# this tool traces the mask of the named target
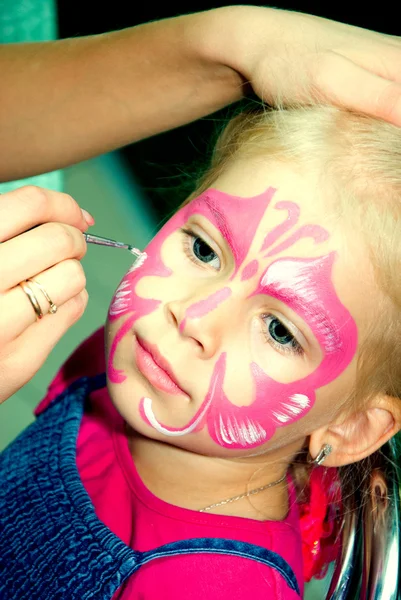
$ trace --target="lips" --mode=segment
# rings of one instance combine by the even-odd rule
[[[186,394],[178,385],[171,367],[166,359],[161,356],[156,346],[136,336],[135,355],[137,367],[150,383],[155,387],[162,391],[173,395]]]

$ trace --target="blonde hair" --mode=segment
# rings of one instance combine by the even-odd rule
[[[380,317],[373,323],[364,344],[359,349],[357,382],[349,399],[366,401],[379,393],[386,393],[401,400],[401,281],[399,274],[401,267],[401,129],[384,121],[337,108],[317,105],[245,112],[232,119],[218,139],[208,169],[200,179],[195,190],[186,202],[210,187],[231,162],[238,158],[254,156],[265,159],[268,165],[280,162],[296,165],[317,177],[332,205],[338,224],[351,232],[353,227],[364,236],[377,282],[383,293],[383,304],[380,308]]]

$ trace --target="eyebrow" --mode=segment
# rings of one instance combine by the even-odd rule
[[[205,216],[210,215],[210,220],[218,229],[230,248],[235,262],[234,277],[245,259],[254,240],[255,233],[265,213],[276,190],[270,187],[261,194],[249,198],[230,195],[215,189],[210,189],[198,198],[199,213]],[[194,206],[196,211],[196,200]]]
[[[259,288],[259,294],[264,292],[282,302],[300,316],[309,326],[318,338],[318,342],[328,353],[335,352],[341,349],[343,345],[340,330],[348,319],[349,315],[340,302],[335,290],[328,289],[329,300],[334,301],[332,316],[327,310],[325,305],[327,301],[321,297],[320,288],[325,279],[332,287],[330,278],[325,278],[322,264],[333,259],[333,254],[312,259],[308,269],[306,262],[303,269],[299,259],[289,258],[280,259],[271,264],[260,279]],[[317,268],[323,280],[319,282],[312,274]],[[316,269],[311,270],[314,262]],[[294,269],[294,260],[296,265]]]
[[[309,302],[302,296],[295,295],[291,290],[285,287],[282,291],[272,290],[267,288],[268,294],[280,301],[293,310],[309,325],[315,335],[316,330],[323,339],[323,345],[325,350],[329,353],[338,351],[342,346],[342,342],[339,335],[339,331],[326,311],[320,308],[316,309],[315,307],[311,308]]]
[[[240,258],[240,253],[238,248],[235,244],[235,237],[233,232],[229,225],[228,220],[226,215],[212,199],[208,195],[204,199],[204,204],[208,209],[214,219],[216,225],[222,235],[228,244],[233,254],[235,261],[238,262]]]

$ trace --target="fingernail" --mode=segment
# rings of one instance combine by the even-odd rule
[[[89,226],[90,226],[94,225],[95,221],[91,214],[87,211],[86,210],[81,208],[82,213],[85,220]]]

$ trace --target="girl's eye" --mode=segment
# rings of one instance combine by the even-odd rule
[[[192,231],[188,229],[182,229],[182,231],[185,235],[184,241],[185,239],[184,248],[186,253],[191,260],[197,264],[200,262],[212,267],[218,271],[221,267],[221,263],[220,259],[216,253],[202,238]]]
[[[270,314],[262,316],[267,330],[264,333],[267,341],[275,348],[282,352],[296,354],[302,354],[304,353],[303,349],[294,336],[280,320],[275,315]]]

